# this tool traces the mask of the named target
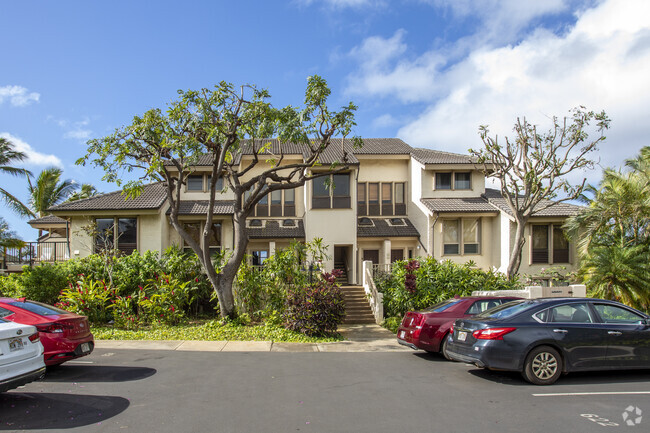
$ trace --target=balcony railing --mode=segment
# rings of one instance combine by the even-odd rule
[[[23,248],[4,248],[0,249],[0,263],[2,268],[6,270],[9,265],[28,265],[32,266],[39,263],[46,262],[58,262],[68,260],[70,257],[69,243],[65,242],[27,242]]]

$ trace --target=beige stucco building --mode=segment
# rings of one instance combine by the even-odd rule
[[[330,259],[325,265],[326,269],[339,268],[345,271],[349,282],[361,282],[361,261],[368,260],[378,264],[387,264],[397,260],[424,256],[464,263],[471,260],[479,267],[506,271],[514,235],[514,221],[506,204],[498,191],[486,188],[485,176],[472,158],[465,155],[411,147],[400,139],[364,139],[364,147],[354,150],[349,142],[342,143],[349,154],[349,171],[330,176],[335,188],[327,188],[322,178],[307,182],[304,187],[274,192],[256,206],[255,212],[247,221],[249,241],[247,251],[259,265],[277,249],[285,247],[293,240],[311,240],[318,237],[328,246]],[[50,226],[59,223],[58,234],[64,225],[69,241],[69,257],[81,257],[93,253],[99,242],[116,240],[117,247],[125,252],[153,250],[163,251],[172,244],[184,247],[182,240],[168,222],[168,206],[163,185],[158,183],[146,186],[138,198],[126,200],[119,191],[56,206],[50,210],[60,219],[46,221]],[[533,215],[526,230],[526,241],[520,273],[535,274],[552,265],[565,265],[569,271],[575,268],[575,249],[566,239],[560,227],[565,218],[577,213],[581,208],[568,204],[558,204]],[[189,232],[198,235],[203,227],[207,205],[210,167],[198,165],[184,186],[179,217]],[[233,248],[233,194],[226,187],[217,197],[213,235],[208,248]],[[86,228],[93,223],[101,230],[113,232],[98,240]],[[302,159],[301,153],[288,145],[287,158]],[[47,231],[46,222],[35,220],[30,224]]]

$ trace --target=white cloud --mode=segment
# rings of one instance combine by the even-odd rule
[[[93,130],[86,128],[90,123],[90,119],[86,117],[79,121],[71,121],[67,119],[56,118],[50,115],[51,116],[47,116],[47,120],[55,123],[64,130],[63,138],[68,139],[73,139],[85,142],[92,136]]]
[[[435,51],[427,52],[412,60],[403,58],[408,51],[403,31],[388,39],[375,38],[370,42],[388,47],[398,47],[387,60],[385,54],[363,61],[357,73],[350,76],[348,91],[361,97],[374,96],[396,98],[403,102],[424,102],[429,106],[418,116],[399,130],[398,135],[411,145],[460,152],[482,146],[477,133],[479,124],[488,124],[493,133],[510,135],[517,116],[524,116],[543,127],[550,127],[549,116],[565,116],[570,108],[581,105],[594,110],[604,109],[613,121],[606,142],[601,146],[600,159],[605,166],[618,165],[623,159],[634,156],[642,146],[650,144],[647,139],[650,133],[650,66],[650,3],[646,0],[608,0],[577,14],[576,24],[559,34],[540,28],[529,33],[517,44],[496,47],[479,45],[453,64]],[[365,53],[366,41],[353,52]],[[378,66],[373,70],[366,66],[373,63]]]
[[[40,94],[35,92],[28,92],[28,89],[21,86],[12,85],[7,85],[9,86],[0,87],[0,105],[5,101],[5,99],[9,101],[11,105],[16,106],[24,106],[28,105],[33,102],[38,102],[40,98]]]
[[[30,145],[19,138],[12,135],[6,132],[0,132],[0,136],[8,140],[14,145],[14,149],[22,152],[27,155],[27,159],[24,161],[26,165],[47,166],[51,166],[64,167],[61,161],[57,156],[41,153],[33,149]]]

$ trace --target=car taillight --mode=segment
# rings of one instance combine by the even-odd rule
[[[67,329],[72,329],[72,326],[64,324],[58,323],[47,323],[43,324],[39,324],[35,326],[39,332],[52,333],[63,333]]]
[[[453,335],[454,331],[454,325],[453,323],[450,327],[450,329],[449,334],[452,335]]]
[[[34,334],[33,334],[28,337],[31,342],[34,343],[38,342],[40,339],[39,335],[40,334],[36,333]]]
[[[518,328],[510,327],[505,328],[491,328],[476,330],[472,334],[475,339],[496,340],[502,340],[503,336],[516,330]]]
[[[423,325],[425,320],[425,316],[421,314],[417,313],[413,313],[413,317],[411,323],[411,324],[415,326],[416,329],[414,330],[412,335],[414,338],[418,338],[422,330]]]

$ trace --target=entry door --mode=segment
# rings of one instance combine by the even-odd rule
[[[379,250],[364,250],[363,255],[363,261],[370,261],[375,265],[379,263]]]
[[[392,249],[391,252],[391,263],[398,261],[404,260],[404,253],[403,249]]]

